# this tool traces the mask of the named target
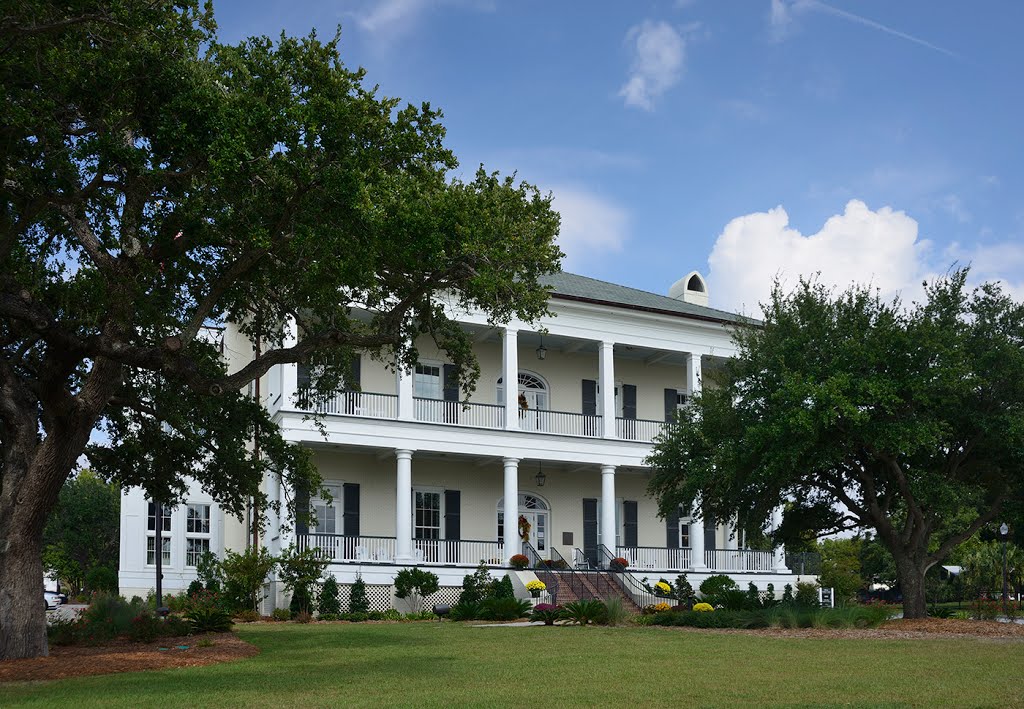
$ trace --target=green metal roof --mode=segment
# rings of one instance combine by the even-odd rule
[[[612,305],[625,308],[727,323],[749,322],[753,319],[741,315],[679,300],[666,296],[562,271],[542,278],[542,282],[553,287],[553,297]]]

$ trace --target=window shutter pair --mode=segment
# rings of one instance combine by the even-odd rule
[[[584,415],[597,416],[597,381],[585,379],[582,382],[582,398],[581,411]],[[637,386],[624,383],[622,387],[622,400],[623,418],[635,420],[637,412]]]
[[[344,384],[344,389],[357,391],[361,389],[361,354],[355,353],[351,361],[349,375]],[[309,365],[304,363],[297,363],[297,388],[301,390],[309,387],[311,382],[311,369]]]

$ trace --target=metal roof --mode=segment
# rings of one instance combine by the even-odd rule
[[[552,296],[558,298],[612,305],[632,309],[724,323],[756,322],[756,320],[737,314],[691,303],[662,295],[562,271],[541,278],[543,283],[552,287]]]

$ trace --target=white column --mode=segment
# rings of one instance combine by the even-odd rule
[[[294,363],[281,365],[281,400],[279,404],[281,408],[291,408],[295,405],[294,401],[297,390],[298,376],[298,365]],[[285,331],[282,346],[286,348],[294,347],[298,343],[297,330],[297,325],[293,317],[287,317],[285,325]]]
[[[785,547],[780,545],[774,549],[774,572],[786,574],[791,572],[786,566],[785,557]],[[773,531],[781,527],[783,519],[783,506],[778,506],[772,510],[772,527]]]
[[[396,563],[408,563],[413,560],[412,547],[412,487],[411,462],[413,451],[406,449],[395,450],[397,462],[396,471],[396,544],[395,549]]]
[[[511,327],[505,327],[503,333],[503,360],[502,364],[503,402],[505,413],[505,429],[510,430],[519,430],[518,377],[519,368],[518,359],[518,331]]]
[[[701,355],[698,353],[688,353],[686,366],[687,370],[687,392],[688,398],[701,390],[702,384],[702,376]]]
[[[600,394],[602,405],[602,435],[606,438],[616,438],[615,378],[614,371],[614,342],[601,342],[599,352],[599,372]]]
[[[601,527],[601,543],[613,556],[617,555],[616,546],[616,534],[617,530],[616,519],[615,466],[609,465],[601,465],[601,507],[600,511]]]
[[[694,513],[691,518],[690,527],[691,567],[693,571],[702,571],[708,569],[705,560],[705,551],[704,524],[699,501],[694,501],[693,506]]]
[[[405,370],[400,364],[396,371],[396,385],[398,397],[398,407],[397,412],[399,420],[415,420],[414,407],[413,371]]]
[[[503,529],[504,557],[506,564],[512,555],[521,553],[521,541],[518,529],[518,494],[518,458],[503,458],[504,474],[503,514],[504,518]]]
[[[732,550],[734,551],[739,549],[739,531],[737,528],[737,522],[736,517],[733,517],[726,527],[726,537],[724,546],[726,550]]]

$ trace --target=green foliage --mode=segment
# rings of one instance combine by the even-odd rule
[[[214,594],[207,592],[193,596],[191,603],[183,616],[191,623],[193,629],[196,633],[213,632],[224,632],[230,630],[233,623],[230,613],[222,608]]]
[[[453,621],[461,621],[474,620],[480,617],[482,601],[465,601],[461,600],[451,607],[448,618]]]
[[[439,588],[439,581],[437,575],[417,567],[401,569],[395,577],[396,596],[403,599],[412,597],[413,612],[419,612],[423,598],[437,592]]]
[[[530,616],[531,620],[535,622],[542,622],[549,627],[564,617],[564,610],[562,606],[543,603],[534,607]]]
[[[247,623],[260,621],[262,617],[258,612],[250,609],[246,609],[235,614],[234,619],[239,622],[245,622]]]
[[[471,574],[464,576],[462,587],[462,591],[459,599],[460,603],[476,603],[481,601],[492,594],[494,581],[486,564],[482,561],[475,571]]]
[[[291,619],[291,614],[290,609],[282,608],[274,608],[271,614],[272,619],[276,621],[286,621]]]
[[[685,573],[680,573],[673,585],[674,593],[675,598],[682,604],[692,604],[695,598],[695,594],[691,584],[689,582]]]
[[[220,565],[224,578],[224,594],[229,608],[238,610],[249,608],[258,611],[259,604],[264,599],[263,587],[269,576],[277,565],[277,560],[263,547],[250,546],[242,554],[227,549]]]
[[[819,545],[822,561],[821,572],[819,576],[820,586],[833,588],[837,599],[844,603],[855,599],[857,591],[868,585],[862,575],[861,550],[864,541],[858,537],[831,539],[822,540]]]
[[[205,590],[203,582],[197,579],[190,582],[186,592],[189,596],[202,592],[204,590]]]
[[[788,499],[782,526],[773,533],[773,544],[854,526],[873,530],[892,556],[904,596],[904,611],[910,618],[924,614],[924,573],[999,514],[1004,504],[1012,512],[1024,499],[1024,477],[1020,476],[1024,447],[1024,348],[1024,309],[992,283],[970,290],[965,269],[927,283],[922,301],[908,305],[886,302],[867,285],[836,294],[817,282],[802,281],[788,294],[777,283],[759,324],[742,324],[733,332],[739,355],[727,364],[715,387],[705,387],[660,438],[647,462],[655,471],[649,488],[665,513],[700,499],[708,515],[725,520],[736,514],[740,527],[752,533],[766,528],[773,508]],[[848,563],[830,573],[849,577]]]
[[[279,566],[278,577],[283,583],[286,590],[294,590],[300,587],[304,588],[307,595],[312,587],[318,583],[331,560],[322,556],[318,549],[310,549],[300,550],[293,545],[283,551],[277,561]],[[302,610],[311,610],[307,604]]]
[[[118,592],[118,581],[117,572],[113,569],[107,566],[94,566],[87,571],[85,578],[86,588],[92,591],[100,591],[115,594]]]
[[[339,589],[336,577],[332,573],[327,577],[320,590],[318,601],[318,614],[321,620],[326,620],[325,615],[330,615],[337,616],[341,611],[341,607],[339,595]],[[357,579],[361,582],[361,576]]]
[[[702,600],[716,607],[726,603],[728,593],[739,590],[739,588],[735,581],[726,575],[718,574],[709,576],[701,583],[699,588]]]
[[[596,599],[590,599],[588,600],[579,600],[568,603],[564,605],[564,618],[581,626],[590,623],[601,623],[605,621],[607,616],[607,609],[604,603]]]
[[[979,542],[972,547],[962,560],[965,589],[969,597],[977,597],[983,593],[1001,593],[1003,573],[1003,544],[997,541]],[[1009,542],[1006,546],[1007,579],[1010,589],[1024,587],[1024,550]]]
[[[384,611],[381,615],[381,620],[396,621],[402,619],[402,615],[397,609],[391,608]]]
[[[491,595],[496,598],[514,598],[515,596],[514,588],[510,578],[507,573],[500,579],[493,582]]]
[[[785,605],[789,605],[793,604],[794,600],[793,592],[793,588],[791,584],[785,584],[783,594],[781,601],[781,603]]]
[[[689,611],[667,611],[643,617],[645,624],[669,626],[686,626],[702,628],[718,628],[751,629],[770,627],[793,628],[827,627],[832,628],[857,628],[876,627],[891,617],[892,609],[884,606],[860,606],[853,605],[843,608],[798,608],[791,606],[781,606],[769,609],[735,611],[731,610],[720,610],[705,613]]]
[[[532,610],[532,606],[528,601],[514,598],[502,597],[494,597],[483,600],[480,604],[477,618],[485,620],[504,621],[509,621],[528,616]]]
[[[362,578],[361,574],[357,574],[356,581],[351,585],[348,609],[350,613],[369,613],[369,602],[366,591],[366,585]]]
[[[309,586],[302,584],[297,584],[292,589],[292,595],[290,600],[289,609],[292,618],[294,619],[300,614],[309,614],[314,605]]]
[[[214,553],[209,551],[204,551],[200,556],[196,565],[197,579],[204,589],[219,593],[222,589],[224,579],[224,575],[220,561]]]
[[[794,603],[799,607],[809,608],[818,607],[820,604],[818,592],[819,588],[817,584],[808,582],[799,582],[796,588],[796,592],[794,598]]]
[[[604,599],[605,613],[603,622],[610,626],[615,626],[620,625],[627,621],[630,615],[625,606],[621,597],[616,596],[612,596]]]
[[[99,592],[93,595],[90,604],[81,614],[82,635],[92,641],[108,640],[117,636],[127,634],[131,629],[133,619],[144,613],[145,605],[141,603],[132,603],[115,594]]]
[[[132,623],[128,632],[128,636],[132,641],[148,643],[153,641],[160,636],[163,628],[163,621],[151,613],[148,609],[144,609],[142,613],[132,619]]]
[[[116,570],[110,584],[108,572],[117,568],[119,557],[119,530],[120,490],[117,485],[107,483],[90,470],[84,470],[67,480],[61,488],[56,506],[50,512],[43,535],[43,562],[45,567],[77,591],[84,587],[90,591],[117,592]],[[89,583],[90,578],[99,585]],[[92,571],[101,568],[106,571]]]

